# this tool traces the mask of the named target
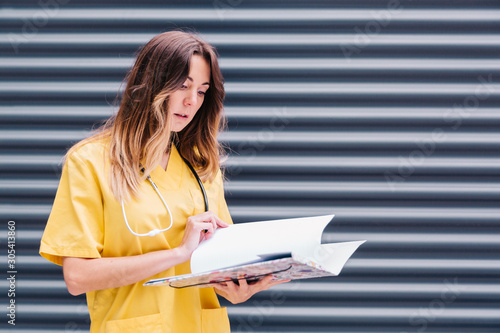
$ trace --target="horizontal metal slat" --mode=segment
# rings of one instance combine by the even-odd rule
[[[273,219],[335,214],[334,225],[341,219],[353,226],[365,226],[376,224],[378,228],[384,225],[391,226],[396,224],[402,227],[410,225],[424,226],[430,224],[435,227],[448,227],[462,228],[471,227],[476,228],[479,222],[483,228],[491,227],[500,228],[500,208],[496,207],[456,207],[418,207],[414,206],[400,207],[386,206],[343,206],[331,205],[327,206],[295,205],[261,205],[229,205],[230,212],[234,220],[240,223],[254,221],[261,221]],[[0,203],[0,218],[5,220],[10,219],[24,220],[29,219],[37,219],[39,227],[43,228],[51,210],[52,204],[28,204],[22,203],[10,204]]]
[[[455,96],[475,96],[479,94],[482,100],[500,95],[500,84],[486,81],[475,83],[383,83],[378,82],[366,83],[285,83],[281,82],[273,83],[261,82],[257,83],[245,82],[226,82],[225,87],[227,94],[254,95],[254,96],[275,94],[280,95],[331,95],[364,95],[379,94],[391,96],[403,95],[408,96],[432,95]],[[118,94],[121,83],[116,81],[98,82],[89,81],[79,82],[70,81],[66,82],[37,81],[7,82],[0,82],[0,94],[4,96],[8,94],[13,95],[29,94],[33,96],[39,94],[72,94],[76,95],[91,94],[103,96],[107,94]]]
[[[0,218],[7,220],[21,220],[34,219],[38,220],[38,222],[47,220],[51,210],[52,204],[24,204],[20,203],[10,204],[6,204],[2,203],[0,206]]]
[[[444,280],[432,283],[426,282],[416,283],[396,282],[347,282],[336,279],[330,283],[317,281],[313,282],[309,280],[297,280],[291,283],[279,285],[268,291],[255,295],[253,299],[265,299],[277,294],[282,295],[282,299],[286,300],[303,298],[318,299],[328,299],[332,300],[346,295],[358,299],[380,300],[381,297],[385,298],[413,300],[440,297],[444,290],[448,291],[455,290],[460,297],[460,301],[482,300],[494,299],[500,296],[500,285],[492,283],[475,283],[465,282],[457,278],[453,280]],[[17,281],[16,284],[19,289],[20,295],[24,297],[31,295],[69,295],[64,281],[61,276],[58,280],[36,280],[30,279]],[[5,289],[8,285],[7,281],[0,281],[0,287]]]
[[[371,103],[393,104],[393,106],[404,106],[434,103],[462,109],[466,108],[465,114],[471,114],[475,108],[491,106],[500,101],[500,84],[488,82],[489,78],[484,78],[485,82],[469,83],[384,83],[377,82],[365,83],[315,83],[263,82],[259,83],[239,82],[229,82],[225,84],[228,105],[271,105],[281,107],[292,104],[301,105],[333,105]],[[10,103],[24,103],[28,100],[32,103],[43,103],[66,104],[70,101],[75,104],[112,103],[118,95],[120,82],[110,81],[106,82],[102,81],[56,81],[52,82],[32,81],[14,81],[10,82],[2,81],[0,85],[0,96],[3,100],[3,104]]]
[[[485,299],[493,299],[499,296],[500,292],[500,285],[492,283],[471,283],[462,281],[458,278],[453,280],[442,280],[438,282],[431,283],[427,282],[411,283],[391,281],[392,282],[352,282],[340,281],[339,278],[331,278],[333,283],[307,280],[296,280],[291,283],[279,285],[270,290],[263,293],[262,298],[265,298],[273,294],[283,293],[284,298],[291,298],[312,297],[320,299],[328,299],[332,300],[343,295],[347,295],[359,298],[379,299],[387,297],[409,299],[433,297],[440,297],[443,291],[452,289],[460,293],[460,301],[482,298]]]
[[[208,33],[202,35],[208,42],[217,46],[229,45],[233,47],[242,45],[249,46],[276,46],[297,45],[306,46],[317,45],[321,46],[330,45],[359,45],[359,34],[353,33],[347,34],[339,33],[335,34],[329,33],[319,34],[309,33],[283,33],[279,34],[273,33]],[[30,37],[17,36],[18,40],[12,38],[17,37],[6,34],[0,34],[0,45],[12,48],[12,43],[38,45],[64,45],[68,46],[75,45],[81,46],[104,45],[110,46],[127,45],[133,47],[137,47],[144,44],[156,35],[152,33],[39,33]],[[369,46],[400,46],[429,47],[433,46],[442,47],[446,46],[455,47],[500,47],[500,38],[494,34],[445,34],[441,33],[425,34],[412,33],[410,39],[407,34],[386,34],[373,34],[370,39]]]
[[[479,71],[498,72],[500,68],[500,61],[496,59],[447,59],[437,58],[433,59],[411,58],[340,58],[336,57],[326,58],[288,58],[282,59],[253,57],[249,58],[237,57],[239,58],[221,57],[218,61],[223,72],[228,70],[249,71],[259,70],[276,72],[281,71],[288,73],[296,71],[306,71],[310,74],[315,70],[340,72],[345,71],[359,72],[374,71],[394,72],[399,71],[431,71],[440,73],[445,72],[468,72]],[[118,70],[127,71],[134,63],[134,58],[130,57],[1,57],[0,70],[5,72],[26,71],[62,70],[67,71],[78,71],[99,70],[105,73]]]
[[[445,174],[449,175],[464,174],[500,175],[500,158],[449,157],[438,157],[430,156],[413,164],[408,156],[337,156],[333,157],[321,156],[281,156],[277,157],[267,156],[257,156],[248,154],[248,156],[231,155],[224,163],[230,174],[258,174],[263,173],[277,175],[290,174],[299,175],[303,174],[312,177],[316,174],[390,174],[399,175],[403,177],[422,174]]]
[[[376,323],[393,324],[409,324],[409,319],[418,316],[419,308],[403,307],[347,307],[275,307],[269,312],[264,314],[260,313],[260,317],[267,321],[291,325],[319,325],[323,324],[338,325],[341,323],[348,323],[352,325],[372,325]],[[478,308],[455,308],[451,307],[445,307],[433,317],[433,324],[446,324],[454,326],[458,328],[465,324],[481,326],[500,325],[500,309]],[[247,318],[251,318],[251,314],[259,315],[258,309],[250,306],[229,307],[228,312],[230,316]]]
[[[480,107],[469,110],[460,105],[452,107],[335,107],[307,107],[285,106],[278,107],[266,106],[245,107],[239,106],[228,106],[224,109],[229,122],[229,131],[236,130],[242,127],[247,128],[256,128],[257,132],[262,131],[272,131],[277,132],[292,128],[314,126],[320,128],[327,127],[338,127],[342,125],[362,126],[385,125],[413,126],[418,128],[436,126],[451,127],[463,127],[473,125],[483,125],[481,126],[500,124],[500,113],[498,108],[490,107]],[[119,107],[101,106],[92,106],[54,105],[50,106],[12,105],[0,105],[0,123],[4,123],[36,124],[49,123],[53,126],[59,124],[83,124],[88,127],[111,116]]]
[[[359,34],[289,34],[285,33],[283,34],[207,34],[206,37],[209,42],[218,45],[279,45],[359,45]],[[480,34],[424,34],[412,33],[410,39],[407,34],[375,34],[370,37],[370,45],[388,45],[411,46],[461,46],[465,45],[474,46],[499,46],[500,42],[494,34],[490,35]]]
[[[71,146],[72,144],[83,139],[89,135],[89,130],[37,130],[39,131],[31,130],[2,130],[0,133],[0,147],[24,146],[31,147],[52,146],[57,145],[62,148]]]
[[[395,96],[402,95],[407,96],[420,95],[424,95],[428,98],[435,95],[454,96],[476,96],[482,87],[481,84],[475,83],[476,84],[462,83],[458,84],[436,83],[382,83],[378,82],[366,83],[248,83],[226,83],[226,89],[228,94],[244,94],[261,95],[278,94],[321,95],[325,94],[332,95],[384,95]],[[486,83],[489,92],[481,97],[485,99],[500,94],[500,84],[492,83]]]
[[[384,224],[390,225],[395,224],[401,227],[411,224],[424,225],[431,223],[434,227],[450,225],[464,229],[469,224],[477,227],[477,223],[481,223],[481,227],[495,226],[500,227],[500,208],[496,207],[473,208],[455,207],[417,207],[413,206],[401,207],[362,206],[338,206],[334,205],[328,206],[297,206],[275,205],[271,206],[263,205],[229,205],[231,216],[239,222],[259,221],[284,218],[290,218],[332,214],[336,214],[333,223],[338,223],[338,219],[347,220],[352,225],[360,224],[367,225],[377,223],[377,228]]]
[[[401,156],[337,156],[333,157],[325,156],[282,156],[276,157],[255,155],[241,156],[232,153],[224,163],[227,172],[234,176],[244,174],[256,174],[263,173],[277,175],[307,175],[312,177],[317,174],[372,174],[383,175],[387,173],[404,176],[411,170],[411,176],[422,174],[471,175],[475,174],[500,176],[500,158],[458,157],[441,157],[429,156],[417,163],[413,163]],[[62,166],[63,154],[26,153],[20,154],[9,154],[1,153],[0,170],[4,172],[25,171],[50,172],[56,180]],[[407,169],[410,165],[412,169]]]
[[[61,297],[66,297],[70,295],[68,291],[62,275],[57,279],[24,279],[16,280],[16,294],[20,297],[31,297],[35,296],[48,298]],[[0,282],[0,288],[8,290],[8,286],[9,282],[6,280]]]
[[[130,21],[134,22],[147,20],[165,22],[217,21],[222,19],[226,21],[255,21],[259,22],[266,21],[291,21],[295,22],[310,21],[321,23],[325,21],[355,21],[390,20],[390,22],[407,21],[421,21],[426,22],[441,21],[448,22],[458,21],[463,24],[469,22],[500,22],[500,10],[490,9],[407,9],[390,13],[390,17],[383,17],[384,12],[380,12],[375,9],[296,9],[289,8],[283,9],[248,9],[226,10],[215,7],[206,9],[186,8],[172,8],[166,9],[161,7],[144,9],[139,7],[135,8],[99,8],[99,10],[82,8],[76,9],[58,8],[57,13],[50,18],[57,21],[73,21],[77,20],[90,21],[97,23],[101,21]],[[0,12],[0,20],[20,21],[24,18],[31,18],[40,14],[40,8],[21,9],[17,8],[3,8]]]
[[[305,200],[322,199],[372,198],[381,199],[402,199],[407,198],[416,199],[429,198],[445,200],[457,199],[470,200],[500,200],[500,183],[482,182],[414,182],[410,181],[402,182],[366,182],[354,181],[350,182],[332,181],[321,181],[317,182],[305,181],[233,181],[226,184],[225,188],[232,198],[264,198],[270,201],[274,198],[287,199],[301,199],[308,198]],[[28,179],[0,179],[0,196],[38,196],[42,195],[51,197],[55,196],[58,185],[58,180]]]
[[[66,322],[78,319],[85,319],[89,317],[86,303],[82,303],[78,305],[68,304],[32,304],[21,304],[17,305],[17,310],[18,314],[29,318],[32,320],[42,320],[46,322]]]
[[[381,258],[371,259],[362,259],[352,258],[346,263],[345,270],[351,273],[356,272],[360,274],[380,273],[385,275],[410,273],[429,274],[444,274],[448,273],[465,275],[470,274],[475,274],[482,275],[491,274],[495,275],[500,273],[500,260],[475,259],[477,260],[459,259],[392,259]]]
[[[377,322],[408,324],[408,319],[419,313],[419,309],[410,307],[288,307],[282,306],[273,308],[270,313],[258,313],[259,308],[250,306],[240,306],[236,307],[229,307],[228,312],[230,319],[235,320],[237,316],[247,318],[253,313],[270,321],[293,323],[301,325],[306,325],[313,322],[317,324],[336,323],[349,323],[368,324]],[[452,324],[457,327],[464,324],[474,324],[480,326],[486,326],[500,323],[500,310],[484,308],[468,309],[446,307],[435,316],[435,322]],[[86,305],[70,305],[69,304],[48,304],[42,307],[35,304],[23,305],[18,305],[18,311],[31,318],[44,319],[48,321],[59,322],[68,320],[78,316],[87,317],[81,308],[86,309]]]
[[[285,3],[277,1],[259,0],[255,0],[251,2],[229,2],[215,3],[220,6],[227,5],[231,7],[221,7],[226,9],[247,8],[252,9],[256,8],[261,9],[286,9],[291,8],[306,9],[317,8],[326,9],[330,8],[337,9],[352,8],[352,1],[348,0],[340,0],[332,2],[321,0],[312,0],[305,3],[299,0],[291,0]],[[478,8],[497,9],[498,5],[495,1],[487,0],[478,0],[472,3],[466,0],[444,0],[437,3],[430,0],[423,0],[416,3],[409,0],[400,0],[401,6],[407,9],[434,9],[439,10],[448,8],[459,9],[469,9],[473,10]],[[214,9],[214,3],[201,2],[198,0],[172,0],[167,4],[161,1],[155,0],[144,0],[141,4],[141,8],[187,8],[198,9],[196,8],[210,9]],[[109,7],[120,9],[123,8],[135,8],[138,6],[118,6],[114,3],[103,3],[102,0],[72,0],[64,3],[64,7],[75,8],[85,8],[90,5],[97,9]],[[387,9],[388,2],[379,0],[358,0],[356,8],[373,9]],[[14,0],[4,0],[4,4],[18,8],[30,8],[40,6],[39,2],[35,0],[27,0],[21,3]]]
[[[486,99],[493,88],[489,88],[491,78],[500,72],[500,66],[497,61],[490,59],[449,59],[437,58],[431,59],[409,58],[381,58],[371,57],[361,58],[337,57],[323,58],[305,57],[299,58],[274,59],[270,58],[219,58],[220,63],[226,82],[238,81],[257,81],[302,82],[347,81],[368,82],[372,81],[409,83],[416,82],[471,82],[478,85],[477,92],[474,96]],[[92,57],[84,58],[78,57],[72,58],[42,57],[0,57],[0,75],[6,80],[39,80],[50,76],[55,80],[71,80],[75,81],[110,79],[122,80],[129,68],[133,63],[133,58],[111,57]]]
[[[325,199],[350,198],[378,198],[382,199],[391,198],[407,198],[462,199],[467,198],[471,200],[480,199],[496,199],[500,201],[500,183],[482,183],[464,182],[460,183],[442,182],[428,182],[424,181],[414,182],[410,181],[402,182],[366,182],[354,181],[350,182],[332,181],[231,181],[225,187],[232,197],[260,197],[269,200],[276,197],[296,199],[316,199],[321,198]],[[1,181],[0,185],[13,186],[16,181]],[[28,188],[31,181],[27,181],[24,188]],[[22,182],[15,186],[24,187]],[[13,193],[17,191],[13,187]],[[38,188],[35,183],[34,189]]]
[[[113,112],[113,107],[105,106],[77,106],[73,105],[61,106],[39,106],[17,105],[0,106],[0,119],[2,122],[13,121],[26,123],[32,121],[35,123],[40,122],[52,122],[73,123],[76,121],[97,122],[96,121],[109,118]]]
[[[285,71],[305,70],[309,71],[314,70],[326,71],[330,70],[343,71],[347,70],[368,71],[380,70],[387,71],[432,71],[444,72],[451,71],[468,71],[481,70],[496,71],[500,69],[500,61],[493,59],[448,59],[436,58],[432,59],[412,58],[339,58],[335,57],[327,58],[286,58],[282,59],[253,57],[251,58],[222,58],[218,59],[222,70],[236,69],[255,70],[287,70]],[[20,65],[24,67],[24,59],[12,60],[7,57],[7,63],[14,61],[10,66]],[[41,59],[43,67],[44,59]]]
[[[427,144],[434,145],[440,148],[465,147],[481,146],[483,148],[492,147],[498,147],[500,144],[500,134],[492,133],[459,133],[447,132],[441,129],[436,129],[433,133],[411,132],[380,132],[370,131],[320,132],[322,131],[310,132],[291,131],[285,132],[256,133],[253,131],[235,131],[222,134],[220,140],[231,144],[243,151],[243,148],[252,149],[256,151],[260,147],[270,148],[274,146],[284,148],[293,148],[297,149],[306,147],[320,149],[333,149],[341,147],[350,147],[354,148],[367,147],[403,147],[411,149],[418,148],[417,144]]]
[[[251,33],[212,33],[204,34],[203,37],[218,48],[219,52],[228,55],[246,56],[250,54],[262,56],[289,56],[291,51],[297,56],[311,55],[311,48],[314,48],[316,56],[344,56],[355,59],[362,49],[363,56],[390,57],[396,53],[410,57],[421,56],[443,57],[447,53],[451,58],[462,57],[495,58],[500,45],[499,38],[495,34],[462,33],[441,34],[433,31],[430,33],[412,34],[412,38],[408,38],[406,33],[390,33],[370,34],[369,43],[360,42],[360,33],[353,32],[347,33],[283,33],[279,34]],[[122,53],[132,53],[152,38],[156,34],[131,32],[115,33],[81,33],[79,28],[76,33],[51,33],[47,32],[25,35],[22,31],[0,34],[0,45],[2,49],[1,54],[21,54],[33,53],[58,55],[61,53],[79,55],[83,52],[106,55]]]
[[[49,172],[55,175],[60,171],[62,165],[63,155],[59,154],[45,154],[41,153],[27,154],[6,154],[2,153],[0,163],[0,171],[5,171],[9,172],[18,171],[26,171]]]
[[[242,154],[254,154],[265,149],[281,149],[285,148],[302,149],[327,149],[350,148],[354,149],[369,148],[402,148],[422,151],[421,145],[432,145],[437,148],[460,149],[464,150],[471,149],[498,149],[500,145],[500,134],[494,133],[459,133],[438,129],[432,133],[412,132],[370,132],[354,131],[338,132],[318,131],[313,133],[304,131],[272,132],[265,133],[252,131],[238,131],[222,133],[220,137],[221,141],[231,144],[234,150]],[[53,146],[68,147],[73,143],[81,140],[89,135],[89,131],[83,130],[17,130],[3,129],[0,133],[0,147],[39,146]]]

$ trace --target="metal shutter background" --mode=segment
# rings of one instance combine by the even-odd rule
[[[0,218],[2,225],[1,251],[5,257],[7,221],[16,220],[17,240],[16,332],[73,332],[88,329],[88,317],[84,297],[72,297],[66,291],[60,269],[38,256],[39,241],[58,183],[61,157],[70,145],[85,136],[93,124],[109,117],[117,90],[137,48],[157,33],[179,27],[193,27],[217,46],[226,81],[229,128],[222,138],[232,149],[227,165],[227,199],[235,222],[336,213],[323,239],[328,242],[367,239],[339,277],[286,284],[259,294],[243,305],[228,306],[233,332],[500,332],[500,7],[498,1],[349,1],[249,1],[245,0],[120,2],[68,0],[26,1],[3,0],[0,14]],[[1,279],[2,304],[7,304],[8,283]],[[3,316],[0,333],[12,330]]]

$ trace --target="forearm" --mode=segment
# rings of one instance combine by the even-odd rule
[[[189,255],[179,248],[157,251],[135,256],[110,258],[103,258],[93,259],[68,257],[63,259],[63,268],[65,281],[69,292],[73,295],[77,295],[91,291],[126,286],[138,282],[184,262],[189,259]]]
[[[126,286],[143,280],[189,260],[193,252],[202,240],[210,238],[218,227],[225,227],[229,226],[214,214],[209,211],[188,218],[182,242],[179,246],[173,249],[150,252],[142,255],[122,257],[92,259],[68,257],[63,259],[63,266],[64,278],[69,292],[73,295],[77,295],[91,291]]]

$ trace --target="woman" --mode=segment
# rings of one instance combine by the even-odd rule
[[[200,242],[211,237],[217,228],[226,228],[231,220],[224,197],[219,161],[219,147],[217,135],[224,121],[222,105],[224,97],[223,81],[214,49],[195,35],[176,31],[159,34],[143,47],[127,78],[127,83],[118,112],[93,136],[77,144],[68,152],[54,204],[41,242],[40,255],[63,267],[64,278],[70,293],[74,295],[86,293],[91,321],[91,332],[229,332],[229,323],[225,309],[220,307],[215,291],[233,303],[244,302],[255,293],[277,284],[269,276],[251,285],[242,279],[239,284],[230,282],[210,288],[143,287],[143,283],[149,279],[190,273],[189,258]],[[210,211],[204,212],[204,199],[198,183],[187,163],[192,164],[203,182]],[[145,178],[149,175],[156,185]]]

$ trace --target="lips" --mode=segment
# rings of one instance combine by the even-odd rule
[[[189,117],[185,114],[182,114],[174,113],[175,116],[183,118],[187,118]]]

